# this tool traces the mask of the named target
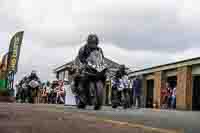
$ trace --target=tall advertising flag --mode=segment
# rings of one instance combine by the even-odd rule
[[[8,70],[7,68],[8,72],[12,71],[12,72],[16,73],[18,69],[18,64],[20,53],[21,46],[23,38],[24,31],[19,31],[21,32],[18,32],[12,37],[9,48],[8,59],[8,66],[7,64]]]

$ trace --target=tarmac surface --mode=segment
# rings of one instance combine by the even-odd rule
[[[58,105],[38,104],[32,105],[30,104],[0,103],[0,133],[67,133],[104,133],[163,133],[199,133],[200,129],[200,123],[199,125],[200,116],[200,112],[169,111],[156,110],[146,109],[130,109],[126,110],[120,109],[113,109],[109,107],[105,107],[100,111],[93,111],[90,107],[85,110],[79,110],[75,108],[77,107]]]

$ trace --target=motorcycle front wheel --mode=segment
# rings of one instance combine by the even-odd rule
[[[118,91],[113,89],[112,92],[112,99],[111,104],[112,102],[112,108],[117,108],[119,106],[120,102],[118,98],[117,92]]]
[[[130,96],[126,91],[123,95],[123,101],[122,99],[123,103],[123,108],[126,109],[130,107]]]
[[[104,86],[102,82],[100,81],[99,80],[96,84],[95,91],[95,97],[94,110],[100,110],[103,104],[104,90]]]

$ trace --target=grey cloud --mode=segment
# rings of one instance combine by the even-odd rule
[[[165,5],[159,6],[145,5],[140,7],[134,6],[128,3],[124,2],[124,5],[112,6],[96,5],[96,9],[88,12],[73,12],[68,3],[64,3],[68,6],[56,14],[59,7],[55,5],[55,7],[51,5],[49,9],[43,8],[39,14],[33,14],[37,9],[36,7],[31,9],[21,10],[24,7],[19,7],[18,2],[10,0],[10,4],[6,4],[8,0],[0,0],[0,30],[1,28],[0,37],[0,48],[1,46],[0,52],[7,50],[11,36],[18,30],[23,30],[25,31],[22,51],[19,64],[20,68],[18,76],[35,68],[40,70],[43,79],[46,79],[53,68],[64,63],[72,59],[71,51],[73,47],[77,46],[84,41],[90,32],[94,32],[98,34],[102,43],[109,43],[124,49],[128,49],[128,52],[133,53],[136,51],[149,51],[159,55],[157,56],[146,54],[145,57],[141,57],[136,54],[130,55],[130,57],[123,57],[117,54],[118,57],[113,56],[110,58],[116,58],[118,62],[122,63],[129,64],[135,68],[142,68],[173,61],[170,57],[175,53],[179,53],[192,47],[194,48],[199,47],[199,36],[200,28],[198,25],[198,21],[192,21],[188,24],[183,21],[185,19],[180,19],[178,8],[176,3],[166,6]],[[70,24],[72,20],[73,27],[68,27],[68,20],[68,16]],[[56,13],[52,15],[50,11],[55,11]],[[54,55],[54,50],[60,51]],[[111,55],[113,51],[107,53]],[[57,23],[63,21],[66,23]],[[33,7],[37,5],[36,2]]]
[[[91,31],[97,31],[104,40],[116,44],[121,47],[136,50],[143,50],[158,51],[158,50],[170,52],[174,52],[174,51],[186,49],[189,45],[184,35],[184,30],[182,25],[178,21],[176,16],[175,11],[170,13],[162,12],[156,11],[151,11],[143,13],[143,14],[131,15],[131,11],[129,14],[120,14],[115,16],[104,14],[99,15],[95,16],[95,14],[87,18],[90,19],[90,25],[82,23],[80,27],[84,32],[89,31],[88,29],[91,29]]]
[[[147,50],[151,51],[174,52],[184,50],[190,47],[190,39],[195,38],[198,43],[200,40],[196,37],[199,33],[186,30],[184,26],[180,20],[177,13],[177,8],[175,4],[166,8],[162,7],[155,8],[151,7],[142,9],[143,8],[135,9],[122,7],[116,8],[110,9],[112,8],[98,9],[93,12],[88,12],[80,14],[72,14],[72,21],[75,25],[75,29],[71,31],[65,28],[56,31],[52,29],[45,31],[45,29],[40,29],[36,24],[36,29],[30,25],[25,23],[17,17],[5,14],[1,13],[0,17],[3,18],[1,24],[1,28],[5,30],[14,29],[20,29],[24,28],[27,39],[43,42],[41,43],[47,47],[57,47],[67,45],[73,45],[80,44],[80,42],[84,40],[89,32],[94,32],[98,34],[103,42],[109,42],[123,48],[135,50]],[[36,18],[41,20],[37,20],[38,24],[43,22],[46,19],[44,11],[39,18]],[[56,16],[52,16],[56,18],[51,18],[52,20],[57,18]],[[48,23],[51,23],[50,19]]]

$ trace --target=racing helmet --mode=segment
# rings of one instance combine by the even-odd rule
[[[88,34],[87,43],[88,45],[92,47],[94,47],[98,46],[99,42],[98,36],[95,34],[90,34],[89,36]]]

